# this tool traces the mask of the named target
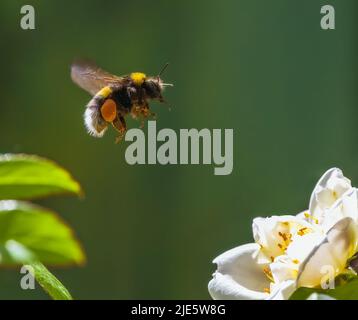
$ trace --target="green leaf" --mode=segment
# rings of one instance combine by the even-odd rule
[[[57,300],[72,300],[72,296],[63,284],[40,262],[37,261],[30,263],[32,270],[29,268],[34,274],[36,280],[40,285],[49,295],[52,299]]]
[[[63,266],[61,265],[83,264],[85,260],[85,256],[79,243],[76,239],[71,228],[62,221],[55,213],[43,208],[23,201],[3,200],[0,204],[0,264],[10,266],[24,264],[29,261],[38,260],[48,265]]]
[[[313,293],[324,294],[339,300],[358,300],[358,277],[356,276],[352,278],[347,282],[339,286],[334,289],[329,289],[323,290],[325,289],[306,288],[302,287],[296,290],[289,300],[305,300]]]
[[[79,183],[72,178],[68,172],[53,162],[37,156],[6,154],[0,156],[0,200],[7,199],[29,199],[64,193],[77,194],[78,196],[82,192]]]

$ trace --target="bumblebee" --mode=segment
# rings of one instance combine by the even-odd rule
[[[145,118],[156,116],[150,111],[149,104],[149,100],[156,100],[160,102],[165,102],[162,95],[163,89],[167,86],[172,86],[172,84],[162,83],[161,75],[168,65],[167,63],[157,76],[147,77],[144,73],[138,72],[134,72],[129,75],[119,77],[111,74],[103,70],[92,63],[85,61],[75,61],[71,67],[71,77],[74,82],[83,89],[90,93],[93,97],[87,105],[84,115],[84,122],[89,134],[95,137],[102,137],[110,124],[119,134],[115,141],[118,142],[123,138],[127,128],[125,120],[125,116],[129,114],[135,119],[142,119],[142,125]]]

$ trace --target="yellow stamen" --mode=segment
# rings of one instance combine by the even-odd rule
[[[279,243],[277,244],[280,249],[285,250],[286,250],[288,246],[289,246],[292,241],[292,234],[290,233],[286,233],[278,232],[278,235],[282,238],[284,243],[283,244]]]
[[[292,260],[294,264],[299,264],[299,260],[298,259],[294,259]]]
[[[278,233],[280,237],[282,237],[284,241],[287,241],[287,237],[285,233],[282,233],[280,232]]]
[[[306,227],[299,229],[300,230],[296,233],[301,236],[302,236],[308,233],[309,233],[310,230]]]
[[[306,219],[310,219],[316,223],[317,224],[319,224],[319,220],[311,215],[307,212],[305,212],[304,215]]]
[[[266,275],[269,280],[273,282],[273,278],[272,273],[269,267],[265,267],[263,270],[264,274]]]
[[[270,289],[269,288],[265,288],[262,290],[266,293],[270,293]]]

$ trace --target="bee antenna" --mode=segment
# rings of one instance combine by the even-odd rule
[[[169,64],[170,63],[166,63],[162,68],[157,77],[159,78],[164,72],[168,66]]]

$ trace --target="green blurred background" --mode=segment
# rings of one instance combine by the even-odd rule
[[[38,154],[55,160],[70,171],[81,183],[87,196],[83,199],[60,197],[38,202],[58,211],[75,230],[87,253],[88,261],[85,267],[53,270],[77,299],[208,299],[207,284],[215,267],[210,261],[220,253],[237,245],[252,241],[251,221],[254,216],[295,213],[307,207],[311,191],[318,177],[331,166],[338,166],[358,185],[358,127],[357,58],[358,2],[354,0],[321,1],[315,0],[163,1],[21,1],[7,0],[0,3],[1,73],[0,152]],[[111,130],[103,139],[91,138],[85,131],[82,118],[84,107],[91,97],[71,82],[69,67],[74,57],[86,57],[94,60],[105,69],[120,75],[136,70],[155,75],[166,61],[171,63],[164,76],[165,81],[174,83],[176,87],[167,89],[165,96],[172,106],[171,112],[164,106],[154,103],[153,108],[158,115],[157,128],[234,128],[234,170],[230,176],[214,176],[212,167],[207,165],[171,166],[130,166],[125,162],[124,153],[128,143],[114,144],[115,133]],[[48,297],[40,290],[22,291],[19,283],[21,275],[17,270],[0,270],[0,298],[34,299]],[[333,4],[336,10],[336,31],[323,31],[320,27],[320,7],[325,4]],[[25,31],[20,28],[20,7],[25,4],[33,4],[36,11],[36,30]],[[130,120],[129,127],[140,126],[137,122]]]

